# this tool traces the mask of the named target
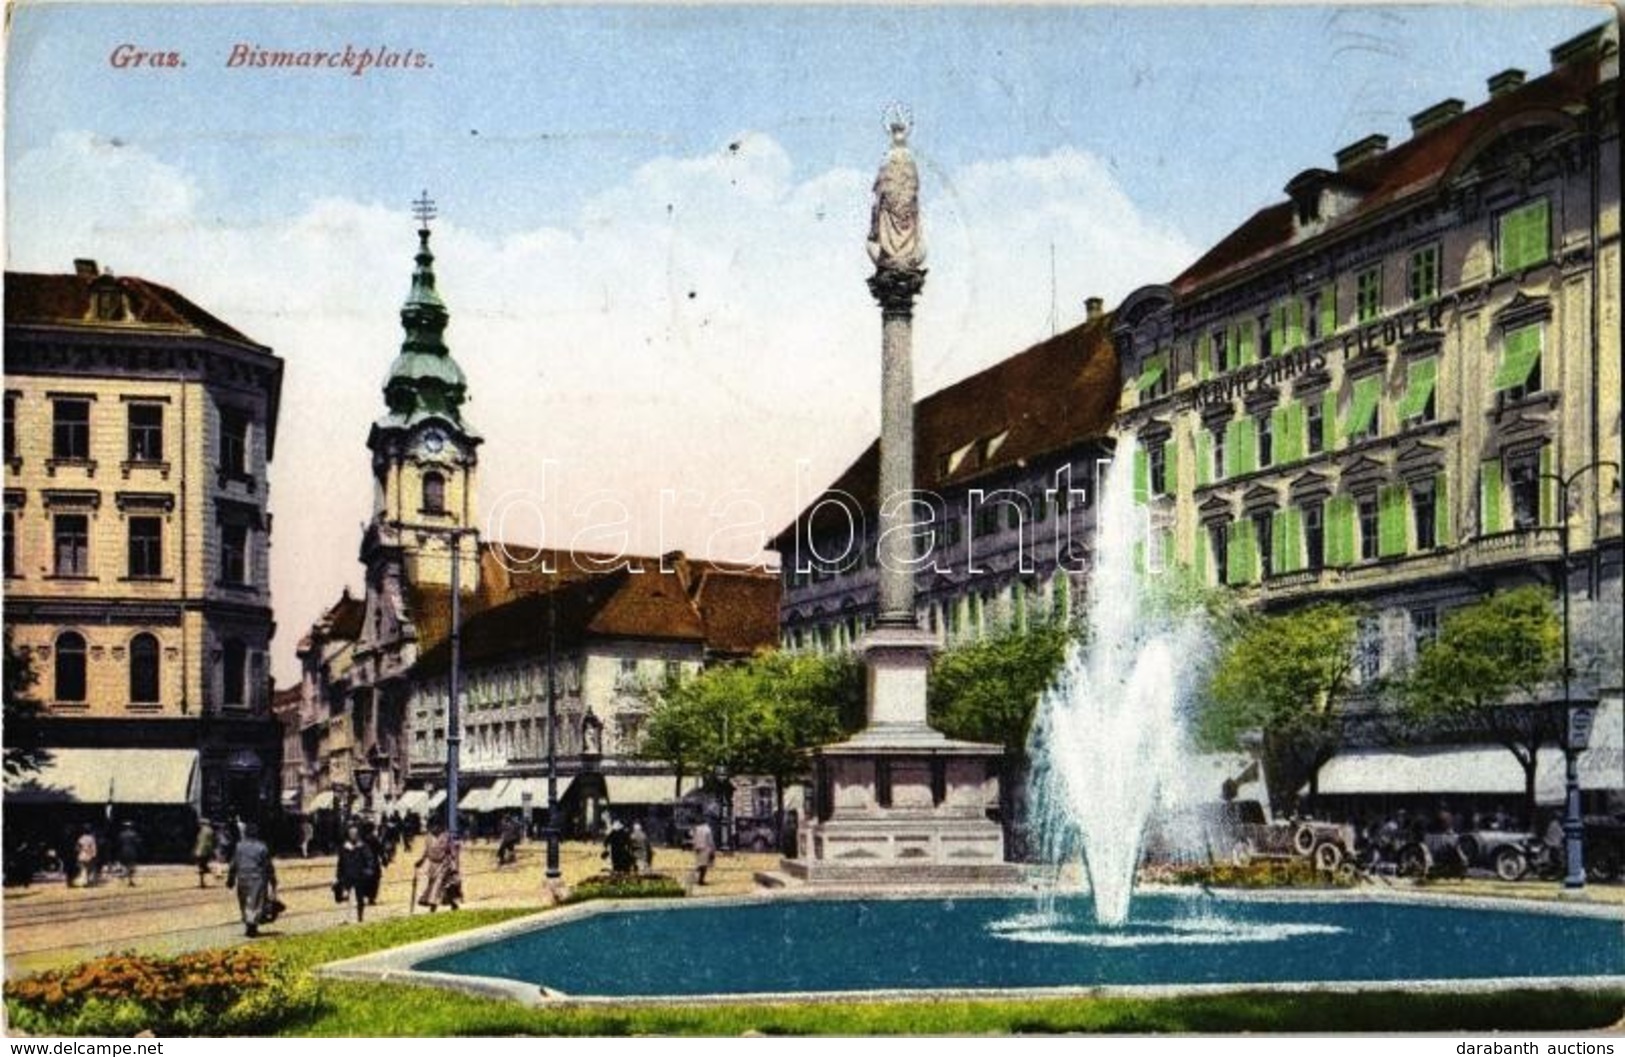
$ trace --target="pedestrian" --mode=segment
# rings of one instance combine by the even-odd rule
[[[99,883],[98,845],[91,826],[85,825],[75,844],[75,858],[81,887],[89,887]]]
[[[499,867],[517,861],[517,848],[521,840],[522,832],[518,818],[510,814],[502,820],[496,860]]]
[[[301,818],[300,827],[300,843],[301,857],[309,859],[311,853],[311,846],[315,836],[315,828],[314,821],[308,816]]]
[[[609,859],[612,874],[624,874],[634,872],[635,863],[630,834],[619,820],[613,820],[604,841],[604,850],[602,857]]]
[[[642,826],[641,822],[635,821],[632,826],[629,837],[629,841],[633,860],[633,870],[642,872],[649,872],[652,868],[653,846]]]
[[[428,840],[423,854],[414,865],[414,869],[423,869],[422,880],[418,903],[433,912],[442,904],[456,910],[462,897],[460,870],[460,851],[456,842],[438,820],[430,823]]]
[[[260,838],[257,824],[249,822],[242,827],[242,836],[236,843],[228,870],[226,882],[228,888],[235,888],[241,916],[247,937],[255,937],[269,904],[275,898],[276,871],[270,850]]]
[[[714,863],[716,854],[716,845],[708,823],[702,819],[693,826],[691,833],[691,839],[697,883],[704,886],[707,872]]]
[[[336,898],[341,901],[353,893],[355,906],[356,922],[364,921],[365,908],[369,901],[375,902],[380,876],[379,860],[374,849],[365,838],[358,823],[351,823],[346,832],[346,838],[338,852],[334,889]]]
[[[128,886],[134,886],[136,869],[141,856],[142,848],[141,840],[131,821],[126,819],[122,824],[115,841],[116,856]]]
[[[197,869],[199,888],[205,888],[207,878],[216,852],[216,839],[213,824],[206,820],[200,820],[192,852],[192,857]]]

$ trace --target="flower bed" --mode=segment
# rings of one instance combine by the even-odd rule
[[[309,978],[278,963],[261,951],[242,947],[189,953],[170,958],[125,953],[101,958],[5,984],[4,994],[8,1017],[15,1030],[38,1035],[131,1035],[145,1030],[161,1035],[262,1034],[317,1010],[316,988]]]
[[[685,893],[681,884],[670,876],[658,873],[628,874],[599,873],[576,884],[564,902],[575,903],[595,899],[629,899],[682,897]]]
[[[1141,879],[1148,882],[1181,885],[1204,885],[1213,887],[1255,888],[1278,887],[1351,887],[1357,880],[1350,872],[1329,873],[1317,869],[1309,859],[1296,858],[1281,860],[1259,860],[1243,865],[1221,862],[1206,864],[1171,864],[1145,868],[1141,873]]]

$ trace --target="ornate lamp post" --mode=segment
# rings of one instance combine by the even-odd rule
[[[1555,474],[1541,474],[1539,479],[1551,481],[1558,485],[1561,521],[1558,527],[1561,553],[1562,610],[1564,737],[1563,748],[1565,760],[1565,809],[1563,822],[1566,868],[1563,887],[1568,890],[1579,890],[1585,887],[1581,793],[1578,765],[1579,754],[1586,749],[1595,712],[1594,702],[1574,702],[1572,688],[1569,568],[1570,561],[1569,490],[1576,480],[1588,471],[1612,468],[1618,475],[1619,465],[1613,461],[1599,460],[1581,466],[1566,476]]]
[[[556,593],[550,592],[548,597],[547,678],[547,823],[544,835],[546,842],[546,859],[545,876],[548,881],[556,881],[561,877],[557,782],[556,736],[557,712],[556,665]]]
[[[372,796],[377,775],[376,769],[369,765],[364,765],[356,768],[353,775],[357,789],[363,800],[362,814],[370,817],[373,811]]]

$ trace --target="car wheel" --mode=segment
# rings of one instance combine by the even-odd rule
[[[1299,825],[1293,835],[1293,847],[1297,854],[1308,857],[1314,852],[1317,842],[1315,832],[1309,824]]]
[[[1397,869],[1400,876],[1423,878],[1427,875],[1430,865],[1430,855],[1424,846],[1412,843],[1402,848],[1398,854]]]
[[[1611,881],[1619,877],[1621,872],[1621,862],[1617,853],[1603,853],[1592,857],[1587,864],[1587,873],[1590,880],[1596,882],[1602,882]]]
[[[1315,847],[1313,854],[1313,861],[1318,870],[1329,873],[1336,871],[1343,861],[1344,856],[1341,848],[1336,844],[1329,842],[1323,842]]]
[[[1494,869],[1497,877],[1505,881],[1518,881],[1528,869],[1527,860],[1523,853],[1515,847],[1507,846],[1497,850],[1494,859]]]

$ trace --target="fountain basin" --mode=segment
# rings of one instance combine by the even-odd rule
[[[1056,900],[1054,914],[1042,914],[1030,896],[802,897],[650,904],[637,902],[589,904],[329,966],[330,975],[427,983],[525,1000],[727,1000],[818,996],[1037,993],[1285,987],[1379,988],[1430,982],[1457,989],[1556,983],[1625,986],[1625,932],[1619,907],[1510,905],[1506,901],[1372,898],[1367,896],[1192,895],[1182,892],[1136,894],[1131,925],[1114,929],[1096,927],[1087,895]]]

